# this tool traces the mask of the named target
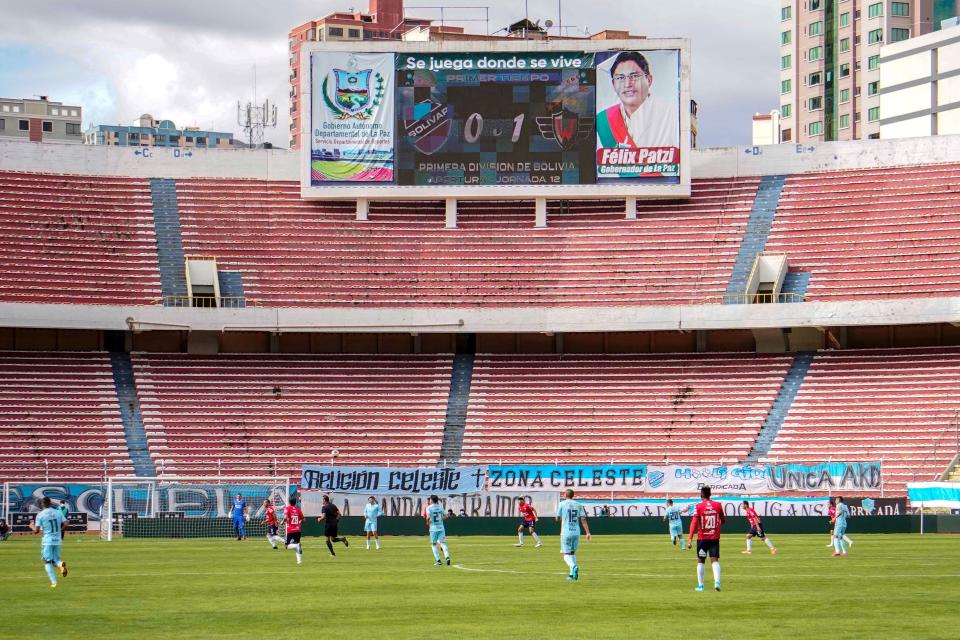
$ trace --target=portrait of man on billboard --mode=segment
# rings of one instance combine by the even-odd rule
[[[615,56],[609,70],[609,77],[617,102],[607,107],[600,105],[597,121],[598,148],[678,147],[679,142],[679,115],[676,102],[653,94],[654,77],[647,59],[642,53],[635,51],[622,51]],[[602,81],[602,72],[598,68],[597,79],[598,89]],[[676,79],[665,79],[665,84],[668,88],[671,82],[676,86]]]

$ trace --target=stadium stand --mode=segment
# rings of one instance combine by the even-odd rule
[[[806,298],[826,301],[913,296],[957,295],[960,288],[960,164],[944,164],[795,174],[787,178],[766,249],[786,253],[792,270],[811,274]]]
[[[792,357],[721,353],[636,356],[478,356],[475,360],[462,461],[492,463],[655,462],[715,463],[741,461],[751,449],[792,362]]]
[[[134,471],[128,453],[108,355],[104,353],[57,353],[0,351],[0,479],[100,480],[108,472],[115,475],[130,475]]]
[[[127,178],[58,175],[0,171],[0,301],[96,304],[156,304],[160,293],[160,279],[148,181]]]
[[[242,273],[245,295],[267,306],[392,305],[463,305],[472,306],[701,303],[722,297],[760,178],[695,180],[690,201],[637,203],[640,221],[624,219],[622,202],[555,203],[549,229],[533,229],[533,207],[509,202],[461,203],[460,229],[445,230],[442,203],[381,203],[371,206],[368,222],[353,221],[353,203],[317,203],[300,200],[297,184],[291,182],[178,180],[177,191],[185,253],[217,257],[219,268]]]
[[[339,463],[435,464],[439,454],[450,381],[452,356],[379,356],[239,355],[200,356],[134,353],[132,359],[144,423],[155,466],[160,474],[211,475],[213,471],[233,476],[281,473],[296,477],[304,460],[331,460],[333,450]]]
[[[929,481],[944,471],[956,453],[957,422],[960,409],[960,348],[919,348],[895,350],[855,350],[819,353],[814,360],[781,429],[770,450],[769,457],[781,462],[866,461],[882,460],[886,489],[902,495],[907,481]]]

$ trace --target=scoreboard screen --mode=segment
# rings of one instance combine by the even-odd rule
[[[592,51],[360,52],[345,50],[311,50],[309,71],[311,80],[308,182],[315,195],[327,187],[415,187],[420,195],[452,188],[459,194],[506,186],[550,192],[551,187],[680,185],[682,154],[687,152],[681,136],[681,49],[659,48],[643,50],[613,49]]]
[[[398,138],[397,151],[397,183],[401,185],[451,185],[590,184],[594,182],[595,119],[593,115],[595,92],[594,69],[551,70],[534,71],[397,71]]]

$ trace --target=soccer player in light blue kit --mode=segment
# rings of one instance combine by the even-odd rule
[[[669,524],[669,533],[674,547],[679,539],[681,550],[686,550],[686,546],[683,531],[681,516],[689,510],[690,505],[683,507],[673,505],[672,499],[667,499],[666,504],[667,506],[663,520]]]
[[[243,499],[241,494],[238,493],[233,501],[232,512],[233,528],[238,541],[245,540],[245,517],[248,517],[246,513],[247,507],[246,503]]]
[[[42,532],[41,555],[45,570],[51,582],[51,588],[57,588],[57,581],[54,570],[54,564],[58,567],[62,577],[66,577],[68,573],[66,564],[60,557],[61,551],[63,530],[66,524],[66,519],[60,511],[52,507],[52,500],[48,497],[44,497],[41,502],[43,509],[36,518],[34,523],[29,525],[34,534]]]
[[[576,558],[576,552],[579,546],[581,523],[586,536],[587,541],[592,540],[586,518],[586,511],[582,505],[573,500],[574,492],[571,488],[565,491],[565,499],[559,505],[556,518],[561,524],[561,552],[567,565],[570,569],[567,579],[575,581],[579,579],[579,568]]]
[[[847,547],[844,539],[847,526],[847,519],[849,516],[849,508],[844,502],[842,496],[838,496],[836,500],[836,511],[834,519],[834,556],[847,555]]]
[[[447,514],[439,503],[439,497],[435,495],[430,495],[430,505],[426,510],[425,516],[428,524],[432,550],[436,560],[435,566],[443,566],[440,556],[441,549],[447,566],[451,564],[449,552],[445,539],[445,529],[443,521],[447,518]]]
[[[378,532],[378,525],[377,520],[381,512],[381,507],[377,503],[375,498],[372,496],[368,498],[368,502],[365,506],[363,512],[365,517],[364,528],[366,535],[366,549],[370,549],[371,536],[374,539],[377,551],[381,548]]]

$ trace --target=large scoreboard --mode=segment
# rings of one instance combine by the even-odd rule
[[[306,198],[499,198],[656,197],[689,195],[689,97],[688,50],[686,40],[565,41],[419,43],[317,43],[303,49],[300,70],[304,119],[302,135],[302,193]]]

